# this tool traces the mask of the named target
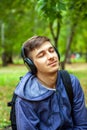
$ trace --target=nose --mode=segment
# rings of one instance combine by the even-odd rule
[[[47,52],[47,58],[50,59],[54,58],[53,54],[49,52]]]

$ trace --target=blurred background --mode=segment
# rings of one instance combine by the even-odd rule
[[[25,74],[27,71],[26,67],[23,64],[23,62],[20,55],[22,45],[25,40],[34,35],[43,35],[48,37],[52,40],[51,41],[59,51],[61,58],[61,67],[62,69],[66,69],[73,73],[78,77],[81,82],[85,94],[86,100],[86,105],[87,103],[87,99],[86,95],[87,89],[87,0],[82,1],[82,0],[49,0],[14,0],[16,1],[10,0],[0,0],[0,118],[0,129],[4,129],[3,128],[10,125],[9,116],[10,108],[7,107],[7,103],[10,99],[11,101],[12,94],[19,80],[19,77]]]

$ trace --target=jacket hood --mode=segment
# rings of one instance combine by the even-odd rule
[[[15,92],[15,94],[24,99],[32,101],[37,101],[38,100],[39,101],[44,99],[48,97],[54,93],[54,89],[52,90],[53,89],[49,90],[49,89],[44,87],[38,80],[34,74],[33,76],[31,72],[28,72],[21,80],[17,86]],[[59,79],[59,76],[58,77]]]

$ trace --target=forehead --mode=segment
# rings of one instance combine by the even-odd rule
[[[35,48],[35,49],[39,51],[40,50],[44,50],[50,48],[48,47],[52,47],[52,44],[48,41],[45,42],[41,45]]]
[[[49,41],[45,41],[47,42],[43,42],[45,43],[43,44],[34,50],[37,50],[37,52],[44,51],[45,51],[51,47],[52,47],[52,45]]]

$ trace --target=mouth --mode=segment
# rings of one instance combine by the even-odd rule
[[[47,65],[54,66],[57,64],[57,61],[54,61],[50,63]]]

